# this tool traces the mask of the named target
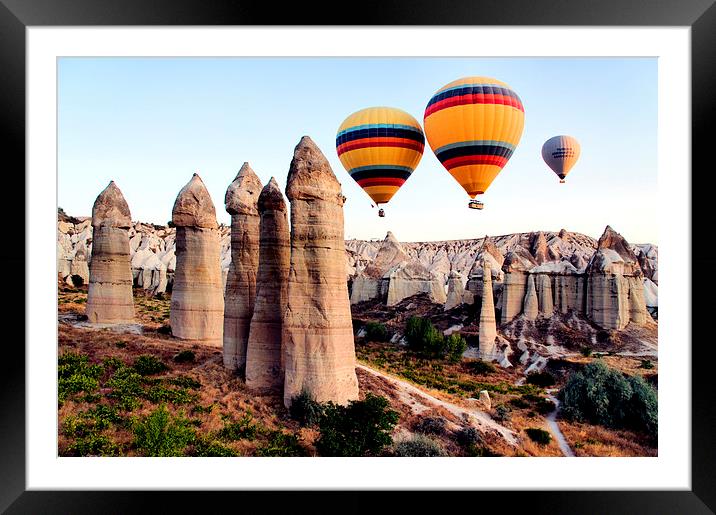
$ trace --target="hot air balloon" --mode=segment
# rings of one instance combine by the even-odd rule
[[[454,81],[439,89],[430,100],[424,113],[424,129],[430,146],[438,159],[472,199],[467,206],[473,209],[483,209],[483,203],[474,199],[478,195],[483,195],[510,158],[521,137],[524,124],[524,111],[522,103],[517,94],[505,83],[489,77],[466,77]]]
[[[566,135],[558,135],[547,140],[542,147],[542,157],[546,163],[560,179],[560,183],[565,183],[565,178],[580,156],[580,146],[577,140],[573,137]]]
[[[377,205],[387,203],[404,183],[416,167],[421,159],[424,147],[424,134],[417,120],[409,114],[397,108],[385,107],[371,107],[356,112],[347,117],[339,128],[336,138],[336,150],[341,162],[349,174]],[[378,216],[384,217],[384,210],[380,208]]]

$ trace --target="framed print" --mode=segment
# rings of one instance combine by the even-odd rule
[[[713,419],[702,326],[712,302],[692,274],[711,265],[705,198],[693,170],[702,165],[711,115],[716,8],[710,3],[582,5],[459,2],[446,6],[383,4],[373,12],[361,9],[350,19],[237,3],[131,6],[110,10],[101,2],[24,3],[2,0],[3,128],[11,159],[15,191],[25,190],[25,246],[13,244],[7,270],[26,264],[25,351],[9,345],[5,395],[3,508],[12,513],[132,510],[135,502],[157,501],[189,510],[215,493],[230,502],[242,494],[261,502],[280,490],[288,503],[341,490],[358,512],[384,500],[375,490],[403,490],[401,506],[424,504],[422,489],[457,494],[468,504],[485,495],[543,512],[713,512]],[[192,497],[171,490],[196,490]]]

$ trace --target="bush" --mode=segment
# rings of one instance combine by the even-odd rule
[[[117,444],[105,435],[92,433],[76,440],[69,445],[67,449],[67,454],[71,456],[119,456],[121,451],[121,446]]]
[[[379,454],[384,448],[392,443],[391,432],[398,420],[398,413],[388,408],[388,402],[385,398],[368,393],[364,401],[352,401],[346,406],[337,405],[330,402],[326,404],[319,423],[320,435],[315,445],[322,456],[374,456]]]
[[[291,418],[298,421],[301,426],[315,426],[319,423],[323,410],[321,404],[315,401],[312,396],[307,390],[303,390],[299,395],[293,397],[289,409],[289,414]]]
[[[456,333],[453,333],[445,338],[445,352],[449,360],[453,362],[459,362],[463,354],[467,348],[467,344],[464,338],[460,335]]]
[[[105,369],[100,365],[96,364],[90,364],[87,355],[74,353],[67,353],[62,355],[58,359],[58,400],[60,404],[75,394],[82,392],[90,394],[99,388],[99,378]]]
[[[238,422],[226,421],[224,427],[218,432],[218,436],[225,439],[233,441],[243,439],[251,441],[255,439],[258,433],[259,428],[253,421],[253,415],[248,411]]]
[[[165,323],[156,330],[160,334],[171,335],[172,333],[170,324],[166,323]]]
[[[144,393],[144,389],[142,383],[142,376],[137,373],[132,367],[123,366],[115,371],[112,377],[106,382],[105,386],[111,389],[107,396],[117,401],[117,405],[120,409],[129,410],[135,409],[141,404],[139,399]]]
[[[481,442],[481,437],[478,431],[473,427],[463,427],[455,433],[456,442],[463,447],[473,446]]]
[[[645,359],[647,360],[641,360],[640,367],[640,368],[645,369],[652,369],[655,367],[654,366],[651,360]]]
[[[294,457],[309,456],[306,450],[300,443],[297,436],[293,434],[288,434],[277,430],[270,433],[267,443],[260,446],[256,449],[256,456],[271,457]]]
[[[495,372],[495,367],[491,363],[484,361],[480,360],[476,360],[467,362],[467,366],[470,371],[475,374],[481,375],[490,373]]]
[[[177,354],[173,357],[173,361],[177,363],[186,363],[195,361],[195,353],[190,350],[183,350]]]
[[[193,456],[202,457],[234,457],[240,455],[233,449],[224,445],[220,442],[203,437],[196,440],[194,447]]]
[[[419,317],[411,317],[406,321],[405,334],[406,340],[410,348],[427,356],[444,358],[446,357],[455,362],[460,360],[463,352],[467,349],[467,344],[464,338],[458,334],[454,333],[446,337],[427,319]]]
[[[378,342],[384,342],[389,341],[390,335],[385,325],[381,323],[373,322],[368,322],[363,328],[367,334],[365,336],[366,340]]]
[[[584,357],[588,357],[591,356],[592,352],[592,350],[590,347],[584,346],[580,348],[580,352]]]
[[[145,455],[154,457],[179,456],[184,455],[184,449],[195,440],[195,434],[188,420],[182,416],[175,417],[170,414],[165,405],[161,406],[147,416],[135,420],[133,425],[134,439],[134,446]]]
[[[134,368],[136,372],[143,376],[150,375],[154,375],[165,371],[169,369],[169,367],[154,356],[150,355],[143,355],[138,357],[137,357],[134,363]]]
[[[446,455],[445,451],[438,442],[427,436],[420,434],[398,442],[394,445],[393,454],[399,457],[437,457]]]
[[[526,381],[527,383],[542,387],[547,387],[552,386],[556,383],[556,379],[551,373],[547,372],[534,372],[527,375]]]
[[[542,429],[536,428],[526,428],[525,431],[530,439],[540,445],[546,445],[550,443],[552,439],[550,433]]]
[[[566,419],[588,422],[616,428],[622,427],[644,431],[654,437],[657,433],[657,392],[641,377],[626,376],[620,372],[610,368],[600,360],[588,364],[583,370],[573,374],[560,392],[562,403],[562,412]]]
[[[508,405],[502,404],[495,407],[495,417],[498,421],[502,422],[506,422],[511,420],[511,410]]]
[[[444,418],[434,417],[426,417],[415,424],[414,429],[417,433],[440,435],[444,434],[446,430],[445,427],[446,424]]]

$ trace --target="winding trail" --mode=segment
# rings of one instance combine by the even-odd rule
[[[555,404],[555,409],[547,415],[546,419],[551,432],[555,438],[561,451],[565,457],[575,457],[575,454],[567,442],[556,421],[556,419],[559,409],[559,401],[552,393],[548,392],[547,398]]]
[[[438,405],[446,409],[459,418],[466,417],[470,421],[479,429],[484,432],[489,431],[495,431],[508,443],[513,446],[517,446],[518,442],[516,434],[511,430],[499,424],[495,421],[485,412],[475,409],[465,408],[448,402],[433,396],[410,383],[387,374],[381,371],[356,362],[356,368],[357,368],[379,377],[389,382],[397,388],[402,401],[411,407],[416,402],[412,399],[416,397],[433,405]]]

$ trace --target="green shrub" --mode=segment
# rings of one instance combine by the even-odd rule
[[[150,375],[154,375],[165,371],[169,369],[169,367],[154,356],[150,355],[143,355],[138,357],[137,357],[134,363],[134,368],[136,372],[143,376]]]
[[[445,419],[437,417],[426,417],[417,422],[414,427],[414,430],[419,433],[426,434],[443,435],[446,431],[446,423]]]
[[[133,410],[141,405],[140,398],[144,393],[144,389],[142,383],[142,376],[135,371],[132,367],[123,366],[115,371],[111,378],[104,385],[112,390],[106,396],[116,400],[118,408],[126,410]]]
[[[459,362],[467,348],[467,342],[462,336],[456,333],[453,333],[445,338],[445,352],[449,360],[453,362]]]
[[[426,336],[430,328],[434,328],[427,318],[414,317],[409,317],[406,323],[404,336],[409,347],[418,351],[422,351],[426,345]]]
[[[580,348],[580,352],[584,357],[588,357],[592,355],[592,350],[590,347],[584,346]]]
[[[172,333],[170,324],[166,323],[157,329],[157,332],[160,334],[171,335]]]
[[[293,397],[289,410],[290,417],[298,421],[301,426],[314,426],[318,425],[321,416],[323,412],[323,408],[320,403],[316,402],[308,390],[303,390],[301,393]]]
[[[526,381],[527,383],[542,387],[548,387],[553,386],[556,382],[555,376],[548,372],[544,371],[542,372],[533,372],[527,375]]]
[[[655,367],[654,366],[651,360],[645,359],[647,360],[641,360],[640,367],[640,368],[645,369],[652,369]]]
[[[366,334],[365,338],[369,341],[382,342],[389,341],[390,335],[385,325],[381,323],[373,322],[368,322],[364,327]]]
[[[596,360],[571,376],[560,393],[562,401],[562,414],[569,420],[585,421],[610,427],[624,427],[644,431],[655,437],[657,433],[657,392],[641,377],[626,376],[617,370],[610,368],[600,360]]]
[[[297,436],[293,434],[288,434],[278,430],[270,432],[267,442],[257,447],[255,455],[265,457],[293,457],[308,456],[308,452],[300,443]]]
[[[201,383],[193,378],[185,376],[179,376],[168,379],[168,382],[179,387],[184,388],[197,389],[201,387]]]
[[[418,434],[406,439],[396,442],[393,448],[393,455],[400,457],[437,457],[446,455],[445,451],[439,443],[433,439],[423,434]]]
[[[233,449],[224,445],[220,442],[206,437],[201,437],[196,439],[192,456],[203,457],[234,457],[240,455]]]
[[[233,441],[242,439],[246,439],[251,441],[255,439],[259,431],[259,427],[253,422],[253,417],[251,413],[247,411],[237,423],[230,420],[225,421],[224,427],[218,432],[218,436],[221,438]]]
[[[91,433],[83,437],[77,439],[70,444],[67,449],[67,454],[71,456],[118,456],[121,452],[121,446],[112,441],[108,436],[95,433]]]
[[[550,443],[552,439],[550,433],[542,429],[536,428],[526,428],[525,431],[530,439],[540,445],[546,445]]]
[[[489,362],[478,360],[474,361],[468,361],[466,364],[468,368],[472,373],[480,375],[495,372],[495,366]]]
[[[58,359],[58,400],[60,404],[77,393],[83,392],[90,394],[99,388],[99,378],[104,372],[102,365],[94,364],[90,364],[88,356],[83,354],[71,353],[62,354]]]
[[[177,354],[173,357],[173,361],[179,363],[187,363],[195,361],[195,353],[190,350],[183,350]]]
[[[161,406],[147,416],[135,420],[133,425],[134,439],[134,446],[146,456],[182,456],[186,447],[195,440],[195,433],[187,419],[180,415],[175,417],[170,414],[165,405]]]
[[[391,432],[398,420],[398,413],[388,408],[389,404],[386,398],[368,393],[364,401],[351,401],[346,407],[329,402],[325,406],[319,424],[320,435],[315,445],[322,456],[374,456],[379,454],[384,448],[392,443]]]
[[[148,387],[144,390],[142,396],[154,403],[169,402],[176,404],[189,404],[195,402],[197,399],[197,395],[190,392],[183,388],[172,388],[167,386],[161,381],[158,380],[148,383]]]

